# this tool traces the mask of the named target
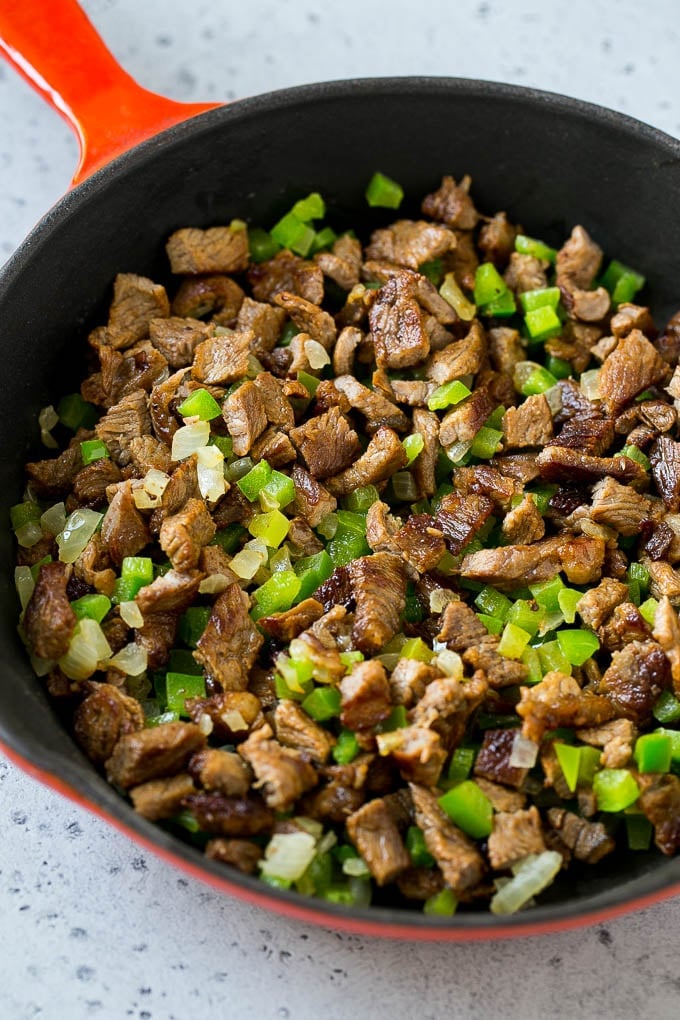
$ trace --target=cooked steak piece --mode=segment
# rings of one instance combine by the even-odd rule
[[[254,383],[258,390],[262,401],[266,418],[270,425],[287,431],[295,425],[295,418],[293,409],[289,401],[284,395],[282,383],[269,372],[261,372],[256,376]]]
[[[534,256],[513,251],[509,257],[509,262],[504,274],[504,279],[509,288],[517,294],[532,290],[546,288],[548,284],[546,272],[547,263],[543,260],[539,259]],[[517,360],[523,360],[523,356]]]
[[[435,520],[428,514],[413,514],[408,517],[406,522],[399,530],[394,537],[394,543],[401,552],[405,560],[414,568],[421,573],[435,569],[437,565],[446,551],[446,546],[442,533],[435,525]]]
[[[176,231],[171,235],[166,245],[166,250],[173,273],[183,274],[228,273],[243,271],[249,266],[248,234],[246,229],[235,230],[228,226],[218,226],[203,230],[196,228],[183,228]]]
[[[250,349],[253,342],[253,334],[249,331],[242,332],[231,331],[227,333],[207,338],[196,347],[192,369],[192,376],[200,382],[207,384],[228,384],[242,379],[247,372]]]
[[[334,281],[343,290],[349,291],[359,283],[360,271],[362,257],[361,244],[358,239],[345,234],[338,238],[334,243],[331,251],[320,252],[315,255],[314,260],[324,274]]]
[[[166,318],[152,319],[149,324],[149,335],[151,343],[164,357],[171,368],[177,369],[190,366],[193,360],[196,348],[201,342],[211,335],[214,327],[191,317],[171,316]]]
[[[187,711],[191,719],[211,734],[214,739],[222,743],[236,744],[246,739],[251,732],[259,728],[264,724],[263,705],[258,697],[252,691],[232,690],[212,694],[208,697],[188,698],[185,703]]]
[[[254,663],[263,641],[262,636],[252,621],[248,611],[251,599],[235,584],[231,584],[215,601],[207,626],[198,641],[194,657],[205,669],[208,675],[219,682],[225,691],[245,690],[248,686],[249,672]]]
[[[632,641],[621,649],[613,652],[611,663],[604,673],[599,685],[600,692],[607,697],[616,710],[616,714],[630,719],[640,726],[649,722],[654,705],[663,691],[671,686],[671,675],[670,664],[661,647],[654,641]]]
[[[638,607],[629,601],[625,601],[614,609],[613,613],[600,629],[599,636],[602,647],[611,652],[622,649],[626,645],[634,641],[646,641],[652,637],[652,628],[642,615]]]
[[[485,222],[481,228],[477,243],[487,260],[492,262],[499,268],[505,268],[514,250],[515,239],[519,231],[517,226],[510,223],[505,212],[501,211]]]
[[[422,380],[405,380],[395,379],[390,382],[392,392],[397,403],[404,404],[415,407],[424,407],[437,386],[435,383]]]
[[[360,383],[351,375],[339,375],[334,380],[335,387],[347,397],[350,407],[363,415],[366,420],[365,428],[369,435],[376,431],[380,426],[385,425],[403,433],[409,429],[409,420],[404,412],[377,390],[371,390]]]
[[[492,803],[494,811],[509,813],[521,810],[525,807],[527,799],[526,794],[475,774],[475,783],[489,799]]]
[[[221,794],[228,797],[244,797],[248,792],[252,778],[252,773],[241,757],[236,753],[211,747],[207,747],[195,754],[189,762],[188,770],[194,781],[207,791]]]
[[[119,485],[101,524],[101,537],[107,548],[112,561],[119,566],[125,557],[138,555],[151,541],[151,534],[146,521],[136,506],[133,496],[131,482],[127,480]]]
[[[341,660],[337,641],[340,634],[344,634],[346,628],[351,626],[351,617],[348,621],[345,606],[333,602],[322,617],[317,620],[306,630],[299,635],[299,640],[305,644],[305,655],[314,665],[316,674],[323,682],[336,683],[345,675],[345,666]],[[320,588],[315,594],[319,601],[324,601]]]
[[[458,185],[453,177],[444,175],[439,189],[424,198],[421,206],[424,214],[449,226],[471,231],[476,225],[480,217],[469,194],[472,179],[466,174]]]
[[[117,742],[111,755],[105,763],[107,778],[117,786],[127,789],[149,780],[174,775],[185,770],[191,756],[205,746],[206,738],[197,725],[184,722],[169,722],[150,728],[122,735]]]
[[[604,577],[598,585],[584,594],[577,604],[577,610],[584,623],[596,632],[609,617],[616,607],[629,598],[629,589],[627,585],[611,577]]]
[[[352,636],[355,646],[367,655],[376,654],[399,630],[400,615],[405,608],[406,576],[404,564],[396,555],[380,552],[372,555],[357,558],[348,565],[349,580],[356,607]]]
[[[82,506],[94,509],[100,508],[107,502],[106,495],[106,490],[109,485],[115,484],[122,479],[121,471],[115,463],[109,458],[102,458],[82,468],[73,479],[73,494],[78,503]]]
[[[589,456],[601,457],[614,441],[614,422],[608,418],[582,418],[577,416],[570,419],[564,424],[557,437],[553,440],[551,445],[565,447],[581,451]]]
[[[517,767],[510,764],[510,759],[518,730],[511,728],[485,729],[482,745],[476,757],[473,772],[475,778],[479,777],[511,787],[518,789],[523,785],[529,770],[525,768]]]
[[[194,816],[202,831],[230,837],[244,837],[262,835],[270,832],[275,819],[273,811],[258,797],[230,798],[217,793],[197,792],[185,797],[183,804]]]
[[[311,301],[318,296],[318,280],[312,279],[312,293],[308,293],[309,275],[299,272],[304,265],[303,259],[284,249],[276,254],[272,259],[258,264],[252,264],[248,270],[248,279],[254,298],[260,302],[272,302],[278,293],[287,292],[297,293],[302,297]]]
[[[101,338],[101,342],[116,349],[123,349],[148,336],[150,323],[152,319],[168,316],[170,312],[169,301],[164,287],[147,278],[130,273],[120,273],[115,278],[113,300],[109,310],[108,323]]]
[[[250,735],[245,742],[239,745],[239,752],[255,773],[257,789],[261,789],[266,805],[278,812],[290,810],[301,795],[318,783],[318,776],[308,754],[282,745],[276,740],[271,738],[271,731],[267,725]]]
[[[173,612],[149,612],[144,618],[143,626],[135,628],[134,639],[135,643],[145,649],[147,656],[147,669],[159,669],[167,663],[170,651],[174,645],[177,630],[178,620],[177,614]]]
[[[208,841],[205,848],[205,854],[208,859],[219,861],[237,869],[245,874],[256,874],[262,855],[262,849],[258,844],[247,839],[217,837]]]
[[[355,460],[360,450],[360,446],[357,434],[337,407],[332,407],[328,412],[310,419],[305,423],[291,430],[290,437],[304,460],[309,471],[314,478],[325,479],[340,472]]]
[[[98,764],[103,764],[111,755],[118,740],[124,735],[142,730],[145,724],[144,715],[140,703],[134,698],[127,695],[117,687],[107,683],[90,683],[90,692],[78,706],[74,715],[74,733],[77,741],[89,759]]]
[[[521,585],[533,584],[552,579],[562,568],[561,539],[553,537],[527,546],[509,546],[484,549],[465,555],[460,570],[462,576],[472,580],[494,585],[502,591],[511,591]]]
[[[511,501],[517,490],[516,484],[512,478],[503,476],[496,468],[481,464],[471,467],[461,467],[454,470],[453,480],[455,489],[459,494],[467,497],[472,493],[485,496],[497,504],[503,511],[509,509]]]
[[[173,777],[150,780],[130,789],[129,794],[136,812],[151,821],[157,821],[170,818],[180,812],[185,798],[196,791],[191,777],[187,774],[182,773]]]
[[[577,225],[573,229],[570,237],[563,245],[557,254],[556,265],[558,281],[567,281],[570,286],[584,289],[588,289],[594,280],[600,268],[602,260],[602,250],[590,237],[586,230],[581,226]]]
[[[148,409],[154,434],[156,439],[170,446],[174,434],[180,426],[181,422],[175,410],[188,393],[185,383],[187,376],[187,369],[180,369],[167,379],[153,387],[148,402]],[[129,445],[130,459],[134,460],[133,448],[137,452],[141,436],[134,438]]]
[[[659,643],[670,663],[674,690],[676,694],[680,689],[680,623],[668,597],[662,597],[655,613],[653,632],[654,639]]]
[[[435,518],[435,525],[443,534],[450,552],[455,556],[464,549],[495,510],[493,501],[485,495],[473,493],[467,494],[447,493],[440,499]]]
[[[672,605],[680,605],[680,572],[664,561],[655,561],[643,556],[642,561],[650,573],[650,595],[659,600],[668,597]]]
[[[202,548],[210,542],[215,535],[216,527],[203,499],[191,498],[178,513],[165,518],[160,528],[159,539],[160,545],[170,560],[174,569],[180,572],[186,572],[198,566]]]
[[[486,346],[483,328],[477,320],[473,320],[468,333],[461,339],[455,340],[442,349],[435,352],[429,360],[426,369],[426,378],[439,386],[478,372],[482,367],[486,357]]]
[[[289,609],[262,617],[258,621],[260,628],[265,630],[269,635],[278,641],[288,643],[309,627],[324,614],[324,606],[314,598],[308,598]]]
[[[97,423],[95,429],[96,437],[105,443],[112,458],[121,468],[131,462],[130,444],[132,440],[151,432],[151,420],[147,407],[147,395],[142,389],[136,390],[122,398],[117,404],[113,405]]]
[[[230,327],[234,327],[244,296],[244,291],[232,278],[223,274],[209,274],[205,275],[185,277],[173,299],[171,307],[172,314],[181,317],[190,317],[200,319],[213,315],[213,323]]]
[[[73,565],[73,577],[97,591],[108,596],[112,595],[117,574],[111,568],[111,561],[109,555],[102,542],[100,532],[95,532],[83,551]]]
[[[346,826],[349,837],[366,863],[378,885],[384,885],[395,880],[399,874],[410,866],[410,857],[401,837],[390,807],[383,799],[379,798],[370,801],[351,814],[347,819]]]
[[[599,392],[608,414],[616,415],[639,394],[650,387],[666,380],[669,374],[668,366],[655,348],[639,330],[634,329],[626,337],[622,337],[613,351],[605,360],[600,371],[599,382]]]
[[[611,477],[605,477],[593,487],[593,499],[588,514],[591,520],[614,528],[625,536],[633,536],[640,533],[644,521],[648,520],[652,514],[652,506],[649,499],[638,493],[628,485],[621,484]]]
[[[291,474],[295,487],[295,499],[292,505],[294,512],[299,516],[306,520],[311,527],[317,527],[321,520],[336,509],[337,501],[320,482],[299,465],[295,464],[292,469]]]
[[[666,507],[669,512],[677,513],[680,508],[680,443],[666,436],[658,438],[651,452],[650,457],[653,478]]]
[[[26,608],[23,621],[23,628],[29,645],[35,655],[48,660],[56,660],[66,654],[77,620],[68,598],[67,587],[72,567],[60,561],[52,561],[41,565],[33,592]]]
[[[296,459],[297,455],[295,448],[286,434],[277,427],[272,426],[267,428],[254,442],[250,450],[250,456],[256,462],[262,459],[266,460],[272,468],[280,468],[290,464]]]
[[[438,733],[427,727],[415,725],[410,725],[399,728],[386,736],[378,739],[386,741],[385,746],[389,753],[389,758],[399,770],[401,776],[405,781],[418,783],[427,786],[435,786],[439,779],[448,754]]]
[[[451,676],[436,677],[427,686],[422,696],[411,711],[410,718],[414,725],[430,728],[440,735],[445,749],[447,753],[460,743],[470,716],[485,698],[488,692],[488,684],[482,673],[478,671],[471,679],[463,681]]]
[[[273,718],[276,737],[281,744],[307,753],[315,763],[324,764],[327,760],[335,743],[335,738],[307,714],[297,702],[290,700],[281,700],[276,707]]]
[[[97,395],[97,402],[106,407],[110,407],[135,390],[142,389],[149,392],[155,384],[168,377],[168,363],[149,341],[140,341],[123,353],[112,348],[102,347],[99,352],[101,372],[89,378],[94,379],[97,375],[101,390]]]
[[[161,498],[161,505],[153,511],[150,520],[151,531],[157,534],[165,518],[180,511],[189,499],[201,497],[198,485],[197,466],[196,455],[192,455],[180,463],[171,474],[170,479]],[[240,494],[240,489],[235,491]]]
[[[637,728],[630,719],[618,718],[606,723],[601,726],[578,729],[576,735],[578,739],[589,745],[603,748],[600,761],[604,768],[622,768],[629,764],[633,755],[633,747],[638,734]]]
[[[557,445],[546,446],[538,455],[537,460],[543,478],[548,482],[583,483],[593,483],[601,479],[607,478],[624,483],[644,483],[648,480],[645,469],[636,461],[625,455],[610,457],[598,457],[589,455],[578,450]]]
[[[439,430],[439,442],[445,449],[457,442],[471,442],[477,434],[495,408],[496,403],[486,387],[478,386],[470,396],[447,412],[441,422]]]
[[[645,773],[638,776],[637,780],[642,792],[637,803],[654,827],[655,844],[661,852],[669,856],[675,854],[680,848],[680,779],[674,774]]]
[[[511,407],[506,410],[502,422],[504,449],[520,449],[528,447],[543,447],[551,442],[553,435],[552,414],[547,399],[543,394],[530,396],[518,407]]]
[[[390,696],[393,704],[403,704],[406,708],[410,708],[423,696],[426,687],[437,675],[437,671],[431,666],[418,660],[400,657],[389,678]]]
[[[295,294],[284,291],[275,295],[274,303],[283,308],[299,330],[321,344],[327,351],[331,349],[337,339],[337,329],[332,316],[317,305]]]
[[[339,685],[341,696],[341,721],[344,727],[354,730],[367,729],[375,726],[389,716],[392,706],[390,686],[382,663],[376,660],[368,660],[356,664],[351,672],[342,678]]]
[[[522,544],[527,545],[542,539],[545,534],[545,522],[531,495],[527,493],[518,506],[508,512],[503,521],[501,529],[505,539],[508,543],[513,545]]]
[[[437,802],[436,794],[426,787],[411,783],[409,786],[413,800],[416,823],[422,829],[427,848],[435,859],[443,874],[445,883],[452,889],[457,896],[464,896],[477,886],[483,876],[485,868],[482,856],[473,841],[451,822]]]
[[[365,252],[365,259],[383,261],[403,266],[417,271],[419,266],[443,255],[456,245],[455,235],[445,227],[423,221],[397,220],[390,227],[374,231]]]
[[[520,701],[516,710],[523,721],[522,736],[539,744],[546,730],[562,727],[582,727],[599,726],[620,713],[610,698],[582,690],[575,679],[558,671],[551,671],[545,675],[541,683],[520,689]],[[626,655],[627,650],[615,654]]]
[[[430,349],[430,341],[424,322],[424,312],[416,297],[417,285],[414,278],[403,272],[389,278],[377,293],[369,314],[369,322],[375,349],[375,356],[378,367],[388,369],[402,369],[416,364],[426,357]]]
[[[173,611],[183,611],[195,600],[200,583],[204,576],[203,572],[197,570],[181,573],[173,569],[155,579],[152,583],[141,588],[135,598],[136,603],[144,616],[149,613]]]
[[[495,870],[504,870],[529,854],[539,854],[547,849],[543,836],[540,815],[535,805],[526,810],[520,810],[509,813],[501,812],[494,815],[493,830],[488,839],[488,851],[490,864]]]
[[[233,440],[233,451],[236,456],[241,457],[247,455],[254,442],[264,431],[267,426],[267,420],[264,403],[262,399],[260,390],[254,382],[249,380],[244,382],[232,393],[228,397],[224,403],[222,411],[222,415]]]
[[[486,628],[471,608],[465,603],[461,601],[451,601],[446,605],[440,622],[441,628],[436,640],[446,643],[448,648],[456,652],[461,653],[485,639],[488,635]]]
[[[558,834],[561,840],[569,849],[577,860],[584,861],[591,864],[596,863],[615,849],[615,841],[608,833],[604,825],[599,822],[590,822],[563,808],[554,807],[548,809],[547,816],[549,823]]]
[[[345,326],[339,334],[333,350],[332,361],[333,371],[336,376],[353,374],[355,353],[363,339],[363,332],[355,326]]]
[[[251,351],[255,356],[259,357],[273,349],[277,343],[286,317],[285,310],[267,303],[256,301],[246,296],[241,304],[236,322],[236,331],[243,333],[248,333],[252,335]]]
[[[337,496],[346,495],[359,487],[384,481],[406,465],[408,458],[405,450],[396,433],[388,426],[381,426],[372,436],[364,453],[359,456],[344,471],[329,478],[326,483],[330,492]],[[315,474],[310,465],[310,470]]]
[[[619,338],[628,334],[633,329],[637,329],[650,338],[656,337],[657,332],[648,308],[628,302],[624,302],[618,306],[610,321],[610,329],[613,336]]]
[[[424,445],[422,450],[412,465],[412,473],[418,487],[419,495],[424,498],[433,495],[436,488],[436,481],[435,474],[439,448],[438,440],[439,430],[439,419],[435,413],[416,407],[413,412],[413,431],[423,437]]]
[[[75,479],[83,467],[80,445],[81,441],[91,438],[92,434],[80,429],[67,448],[56,457],[28,463],[26,467],[27,479],[36,497],[46,499],[54,499],[68,494],[71,490]]]

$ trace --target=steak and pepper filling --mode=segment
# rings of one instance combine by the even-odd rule
[[[59,702],[79,746],[137,811],[204,849],[206,856],[275,885],[342,904],[391,903],[441,915],[483,907],[501,915],[528,906],[567,869],[607,868],[606,856],[656,848],[669,856],[680,848],[680,440],[680,313],[659,332],[647,308],[633,302],[644,278],[604,253],[581,225],[556,250],[527,235],[502,212],[484,216],[475,207],[468,180],[447,177],[422,202],[420,217],[380,224],[363,240],[323,225],[325,206],[318,193],[301,200],[268,232],[243,224],[177,230],[167,241],[172,287],[126,272],[116,277],[108,320],[89,335],[89,371],[80,388],[40,415],[43,441],[61,451],[26,465],[26,499],[12,509],[23,639],[50,695]],[[366,190],[370,205],[398,208],[402,189],[377,173]]]

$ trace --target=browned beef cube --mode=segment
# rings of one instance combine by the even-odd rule
[[[342,699],[341,718],[343,726],[353,730],[370,728],[381,722],[389,716],[392,706],[390,689],[384,667],[379,661],[370,659],[356,664],[351,673],[341,679],[339,687]]]
[[[346,824],[348,835],[366,863],[378,885],[384,885],[395,880],[398,875],[410,866],[410,857],[401,837],[390,808],[383,799],[375,799],[367,803],[348,817]]]
[[[170,722],[124,735],[117,742],[111,755],[105,763],[107,778],[114,785],[127,789],[149,780],[174,775],[184,770],[191,756],[205,745],[206,737],[194,723]]]
[[[59,659],[67,652],[72,634],[77,621],[67,594],[67,586],[71,573],[71,567],[60,561],[53,561],[40,567],[36,584],[25,611],[23,626],[29,645],[35,655],[45,659]]]
[[[195,782],[207,791],[221,794],[227,797],[244,797],[248,791],[252,778],[251,772],[238,754],[215,748],[210,747],[202,749],[190,759],[189,772]]]
[[[245,270],[249,262],[248,235],[245,229],[235,230],[228,226],[216,226],[204,230],[197,228],[183,228],[176,231],[169,238],[166,248],[172,272],[178,274],[229,273]]]
[[[144,729],[144,714],[138,701],[111,684],[101,683],[91,685],[91,691],[78,707],[74,715],[74,731],[76,739],[90,760],[102,764],[110,757],[118,740],[126,734]]]
[[[493,830],[488,840],[488,852],[491,865],[495,870],[503,870],[527,855],[541,853],[547,849],[543,837],[540,816],[537,808],[533,806],[526,810],[521,810],[510,813],[500,812],[495,814],[493,820]]]
[[[194,657],[205,668],[207,673],[221,684],[224,691],[244,690],[248,687],[249,672],[254,663],[263,641],[262,636],[251,619],[248,611],[250,603],[249,597],[234,583],[219,595],[213,606],[208,623],[198,642]]]
[[[130,797],[137,813],[152,821],[157,821],[170,818],[180,812],[185,798],[195,792],[194,785],[190,775],[183,773],[167,778],[153,779],[134,787],[130,790]]]

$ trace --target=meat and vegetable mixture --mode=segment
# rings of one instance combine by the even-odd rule
[[[411,220],[380,212],[370,237],[333,233],[318,193],[301,200],[268,232],[244,224],[177,230],[167,241],[172,287],[127,272],[117,276],[107,322],[89,334],[90,371],[80,389],[40,415],[43,441],[62,452],[28,463],[26,497],[11,513],[18,542],[17,586],[23,609],[20,630],[36,668],[86,754],[139,813],[202,847],[208,857],[277,885],[341,904],[391,903],[442,915],[484,907],[503,915],[528,905],[566,869],[607,868],[607,855],[656,848],[669,856],[680,848],[680,443],[680,312],[659,333],[647,308],[633,302],[644,278],[604,253],[578,224],[558,251],[527,235],[502,212],[489,217],[476,210],[468,178],[445,177]],[[398,184],[377,173],[367,189],[368,204],[397,209],[402,197]]]

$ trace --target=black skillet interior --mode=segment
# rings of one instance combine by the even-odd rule
[[[175,227],[229,222],[234,216],[267,227],[296,199],[315,189],[322,192],[329,206],[328,223],[361,231],[367,215],[363,189],[376,168],[399,180],[408,195],[400,214],[417,215],[419,197],[436,187],[443,174],[472,174],[475,203],[483,213],[504,209],[528,231],[558,245],[575,223],[583,224],[609,253],[646,274],[647,292],[659,324],[680,306],[676,254],[680,249],[680,143],[646,126],[595,107],[551,95],[500,85],[463,80],[426,78],[358,81],[304,87],[242,101],[174,128],[116,161],[65,197],[32,234],[5,269],[0,282],[3,399],[0,405],[0,490],[6,508],[22,496],[22,465],[36,439],[36,411],[74,388],[82,373],[78,365],[87,331],[104,317],[113,278],[118,271],[140,272],[165,281],[164,239]],[[34,765],[57,776],[88,801],[177,856],[196,863],[199,854],[138,817],[84,759],[56,718],[29,666],[16,634],[17,605],[13,585],[13,541],[8,526],[0,529],[0,639],[5,666],[0,691],[0,740]],[[617,860],[559,884],[546,896],[544,905],[511,921],[519,932],[529,922],[557,923],[645,896],[680,882],[680,862],[644,854]],[[439,922],[414,913],[379,908],[369,913],[373,921],[439,927]],[[499,922],[487,913],[454,917],[445,927],[492,931]],[[257,888],[256,881],[239,875],[232,880],[246,890]],[[223,866],[205,862],[208,872],[224,875]],[[290,895],[271,891],[281,908]],[[323,905],[326,921],[335,912]]]

